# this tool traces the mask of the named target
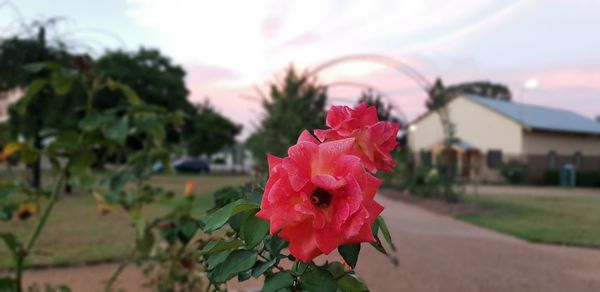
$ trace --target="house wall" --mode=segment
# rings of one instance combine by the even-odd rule
[[[527,167],[527,181],[534,183],[540,183],[543,181],[544,173],[549,170],[556,170],[567,164],[571,164],[579,171],[600,170],[600,136],[581,135],[562,133],[554,133],[534,131],[524,133],[524,149],[527,154],[525,160]],[[554,165],[550,165],[550,161],[549,154],[552,150],[556,153],[554,161]],[[579,151],[582,154],[578,162],[575,153]]]
[[[550,151],[554,151],[558,154],[563,155],[574,155],[575,151],[579,151],[584,155],[600,155],[600,136],[582,135],[559,133],[553,133],[532,131],[534,132],[525,132],[523,138],[523,146],[524,152],[530,155],[537,154],[547,155]]]
[[[501,150],[503,154],[516,155],[522,154],[522,129],[519,124],[495,112],[465,98],[460,97],[452,100],[448,106],[451,121],[454,123],[457,137],[463,141],[470,144],[485,153],[489,150]],[[426,149],[443,142],[443,133],[441,124],[437,114],[429,114],[414,124],[416,130],[409,132],[409,144],[412,150],[416,152]]]
[[[504,161],[516,159],[521,160],[523,156],[523,130],[520,124],[498,113],[468,99],[459,97],[452,100],[448,105],[450,117],[455,126],[455,136],[479,150],[481,154],[475,176],[484,181],[498,181],[503,180],[497,169],[489,168],[487,164],[487,150],[500,150]],[[438,114],[430,114],[413,124],[415,129],[409,132],[409,145],[415,155],[417,163],[420,164],[420,150],[430,150],[433,146],[442,144],[444,137]]]

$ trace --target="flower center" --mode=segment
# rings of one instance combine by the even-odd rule
[[[327,191],[324,189],[317,187],[313,192],[310,198],[312,204],[318,207],[325,208],[326,208],[330,205],[332,197],[332,194]]]

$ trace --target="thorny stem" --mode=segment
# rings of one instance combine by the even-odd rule
[[[126,260],[122,261],[117,268],[111,275],[109,279],[108,279],[104,289],[105,292],[110,292],[112,289],[112,287],[122,272],[129,263],[130,259],[132,258],[135,253],[136,249],[136,247],[134,247],[131,251]]]
[[[22,277],[25,259],[31,249],[34,245],[41,232],[44,227],[49,216],[54,206],[57,201],[66,173],[63,171],[59,177],[55,185],[50,197],[48,204],[37,222],[35,227],[29,238],[23,248],[19,251],[18,251],[15,270],[15,278],[18,292],[22,291]]]
[[[270,260],[268,259],[261,254],[263,253],[258,253],[258,256],[262,259],[266,261]],[[275,266],[278,270],[283,272],[284,270],[283,268],[278,265],[274,265],[274,268]]]

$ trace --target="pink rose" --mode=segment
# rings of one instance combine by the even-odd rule
[[[394,168],[396,163],[390,153],[394,150],[397,145],[397,134],[400,126],[396,123],[380,121],[377,116],[377,112],[375,106],[369,106],[365,103],[362,103],[354,109],[346,106],[334,106],[329,110],[326,121],[327,125],[331,129],[321,130],[315,130],[315,134],[321,141],[330,141],[348,138],[355,138],[355,142],[353,153],[361,158],[366,168],[374,174],[377,170],[390,171]]]
[[[279,236],[289,242],[290,254],[306,263],[321,254],[327,254],[341,245],[352,243],[371,242],[375,240],[371,232],[371,225],[384,208],[373,199],[382,181],[367,173],[359,157],[350,154],[355,144],[354,139],[342,139],[330,142],[320,143],[305,130],[301,135],[297,144],[289,148],[288,157],[280,158],[269,155],[269,176],[261,204],[261,209],[256,216],[270,222],[270,233],[274,234],[280,231]]]

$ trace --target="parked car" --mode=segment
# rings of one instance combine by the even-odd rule
[[[181,160],[174,163],[173,164],[173,168],[178,172],[189,172],[200,173],[204,172],[206,173],[210,173],[210,165],[208,161],[204,159],[184,159],[186,160]]]

